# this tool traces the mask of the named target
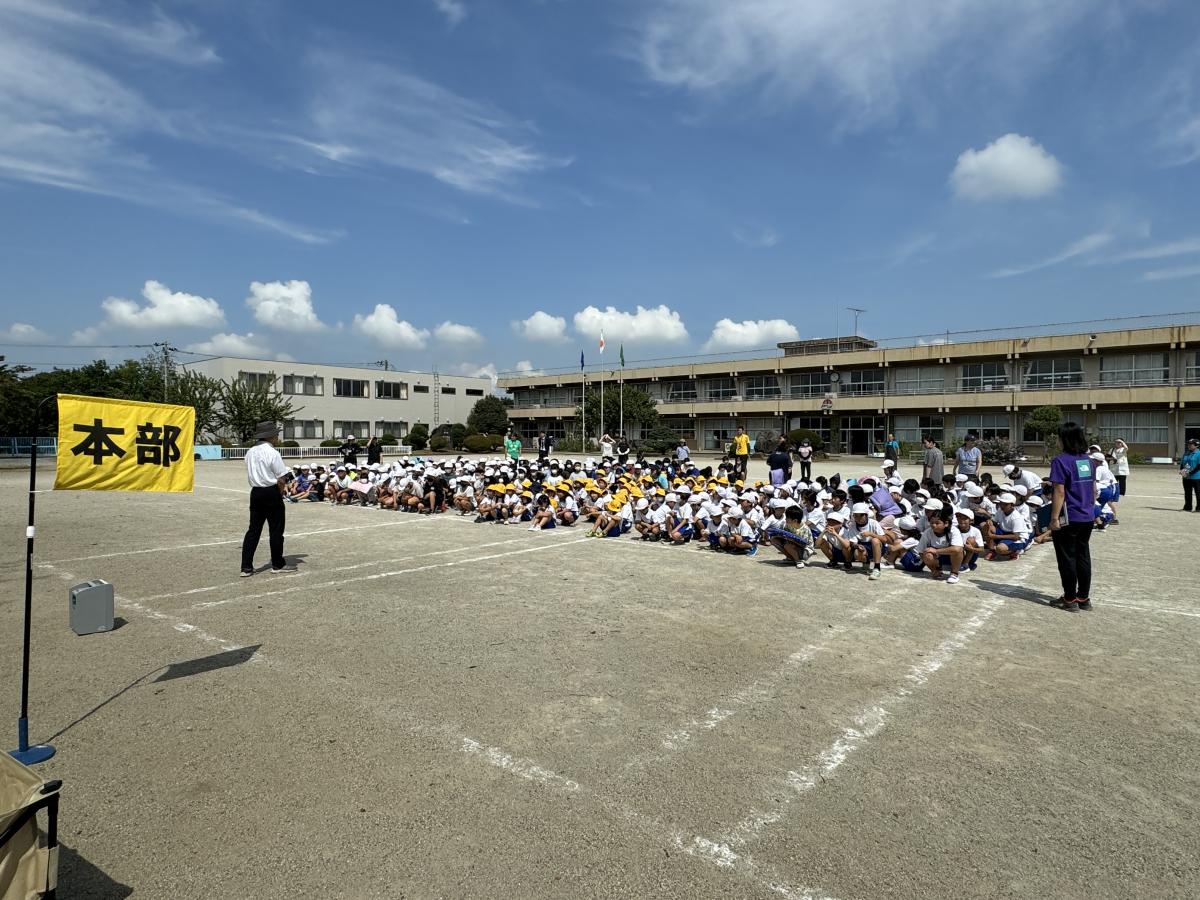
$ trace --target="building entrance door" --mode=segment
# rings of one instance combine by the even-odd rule
[[[886,417],[881,415],[872,416],[843,416],[841,424],[841,439],[843,452],[853,455],[867,455],[881,448],[886,438]]]

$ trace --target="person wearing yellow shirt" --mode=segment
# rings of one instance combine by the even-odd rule
[[[750,441],[749,437],[745,432],[744,427],[738,426],[736,434],[733,439],[732,446],[736,469],[744,478],[747,474],[750,449]]]

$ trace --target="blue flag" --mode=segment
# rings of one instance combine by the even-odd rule
[[[580,367],[581,371],[583,371],[585,367],[585,362],[584,351],[581,350]]]

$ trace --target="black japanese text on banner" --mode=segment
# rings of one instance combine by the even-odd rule
[[[59,394],[58,399],[59,428],[55,490],[103,490],[169,492],[190,492],[193,488],[194,464],[194,409],[190,407],[113,399]]]

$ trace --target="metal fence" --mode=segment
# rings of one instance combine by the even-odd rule
[[[30,452],[31,437],[2,437],[0,441],[0,458],[28,457]],[[36,437],[38,449],[37,456],[55,456],[57,452],[57,438],[53,437]]]
[[[319,458],[326,459],[339,457],[338,449],[334,447],[278,447],[281,457],[306,459]],[[250,448],[222,448],[221,455],[222,460],[233,459],[243,459]],[[412,454],[412,446],[404,445],[382,447],[384,456],[393,455],[402,456]],[[365,457],[365,445],[360,448],[361,454]],[[28,452],[28,444],[25,451]]]

